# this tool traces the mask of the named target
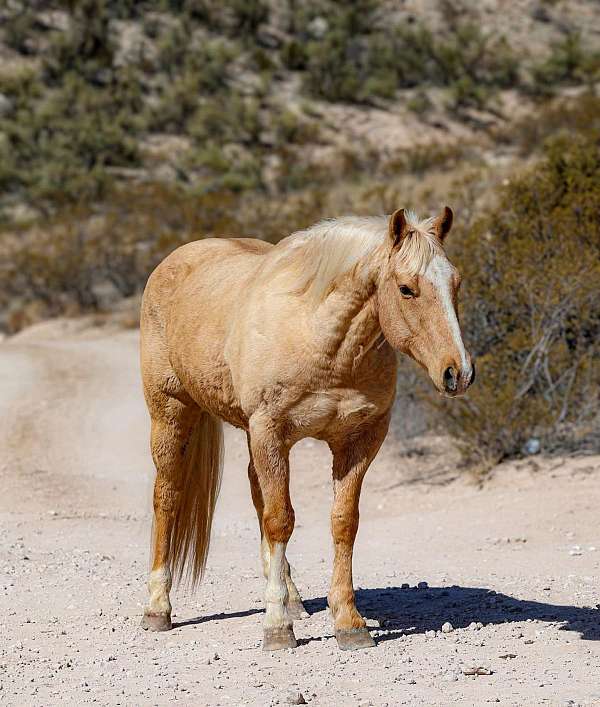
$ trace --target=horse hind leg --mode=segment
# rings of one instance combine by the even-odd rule
[[[260,551],[264,577],[268,581],[270,566],[270,549],[264,533],[262,519],[263,519],[264,503],[263,497],[258,477],[252,458],[252,454],[249,442],[250,459],[248,469],[248,475],[250,483],[252,499],[257,515],[261,537],[261,542]],[[303,604],[301,596],[292,578],[291,567],[287,558],[284,558],[284,566],[285,580],[288,591],[288,615],[294,620],[300,620],[309,616]]]
[[[151,448],[157,472],[154,489],[154,522],[152,542],[152,564],[148,582],[149,600],[142,621],[142,628],[155,631],[171,629],[171,605],[169,595],[172,583],[172,572],[180,579],[186,569],[193,584],[201,577],[206,557],[213,513],[220,482],[222,447],[220,423],[193,405],[187,405],[168,397],[161,408],[161,413],[152,417]]]

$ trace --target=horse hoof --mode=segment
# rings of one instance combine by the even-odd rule
[[[375,647],[375,643],[373,639],[366,628],[345,629],[340,629],[335,631],[335,635],[338,645],[341,650],[354,650]]]
[[[263,651],[269,651],[293,648],[297,648],[297,642],[292,628],[268,628],[264,630]]]
[[[144,630],[157,631],[164,631],[171,630],[172,626],[170,614],[163,612],[145,612],[141,622],[141,626]]]
[[[302,601],[298,600],[288,602],[287,608],[288,614],[291,619],[296,620],[308,618],[309,614],[306,611]]]

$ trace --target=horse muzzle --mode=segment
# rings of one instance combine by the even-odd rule
[[[472,363],[469,370],[463,371],[454,366],[449,366],[444,370],[442,378],[443,388],[443,393],[449,397],[453,397],[464,394],[475,379],[475,365]]]

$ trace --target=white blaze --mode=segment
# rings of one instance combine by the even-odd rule
[[[431,261],[426,270],[424,275],[432,284],[438,293],[451,331],[460,356],[462,372],[465,376],[470,375],[471,368],[467,364],[467,355],[463,342],[460,327],[452,299],[451,282],[453,271],[451,264],[443,255],[436,255]]]

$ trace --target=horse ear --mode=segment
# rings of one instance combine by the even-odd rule
[[[449,206],[445,206],[443,211],[441,215],[436,219],[436,232],[440,240],[442,243],[450,230],[452,226],[453,220],[453,213]]]
[[[396,248],[400,245],[406,234],[406,225],[405,209],[398,209],[390,217],[388,234],[391,242],[392,248]]]

